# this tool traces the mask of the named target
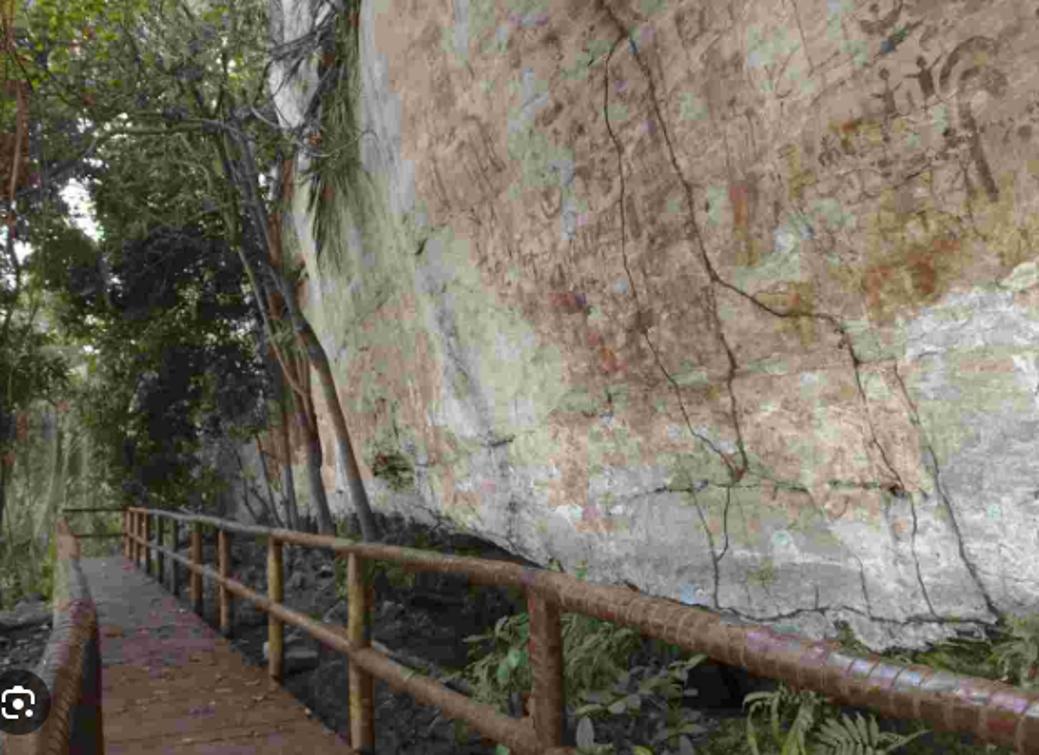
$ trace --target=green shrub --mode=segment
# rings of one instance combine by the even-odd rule
[[[507,711],[512,694],[522,694],[530,689],[531,679],[527,645],[529,638],[529,614],[524,612],[513,616],[501,617],[491,632],[467,637],[463,640],[473,645],[470,651],[470,662],[462,673],[473,689],[473,697],[478,701],[493,705],[503,712]]]
[[[626,669],[628,659],[641,643],[640,635],[634,630],[576,614],[564,614],[561,623],[564,651],[564,673],[567,699],[578,699],[584,694],[607,686]],[[479,700],[506,710],[511,697],[529,691],[531,678],[527,646],[529,639],[529,614],[524,612],[512,616],[502,617],[491,632],[464,638],[466,642],[475,646],[470,650],[471,662],[462,673],[474,688],[474,696]]]

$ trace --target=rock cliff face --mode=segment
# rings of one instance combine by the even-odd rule
[[[871,646],[911,645],[1039,604],[1039,73],[1039,8],[1023,0],[612,0],[362,0],[355,114],[361,160],[341,191],[325,193],[336,229],[318,254],[306,179],[298,180],[287,234],[307,266],[306,309],[332,358],[373,504],[420,520],[449,519],[538,562],[587,563],[590,578],[633,583],[652,593],[822,635],[844,620]],[[274,0],[278,33],[288,40],[313,24],[311,2]],[[304,69],[277,95],[284,119],[296,122],[317,77]],[[326,481],[343,491],[327,426]]]

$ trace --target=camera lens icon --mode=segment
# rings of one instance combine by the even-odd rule
[[[31,733],[41,727],[49,714],[51,703],[50,693],[45,684],[39,677],[29,671],[16,669],[0,673],[0,731],[10,735],[19,735]]]
[[[36,696],[33,691],[20,685],[3,690],[0,694],[0,713],[6,720],[17,720],[21,718],[32,718],[34,714],[33,707],[36,703]]]

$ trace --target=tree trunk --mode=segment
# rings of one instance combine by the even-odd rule
[[[295,489],[290,432],[289,427],[290,415],[283,387],[278,393],[280,414],[279,432],[285,453],[285,458],[282,468],[282,482],[284,493],[284,504],[286,520],[290,528],[298,530],[300,526],[298,508]]]
[[[307,475],[318,519],[319,532],[323,534],[335,534],[326,492],[324,486],[321,471],[323,463],[323,454],[315,417],[312,411],[308,413],[307,408],[299,397],[293,394],[296,407],[297,422],[300,430],[306,455]]]
[[[308,357],[318,375],[327,407],[333,423],[336,442],[337,459],[345,474],[350,497],[359,519],[363,540],[370,542],[378,540],[379,534],[362,480],[329,360],[323,346],[299,308],[292,285],[279,276],[277,281],[282,292],[293,327],[305,346]]]
[[[259,192],[259,173],[255,161],[253,147],[248,138],[237,128],[240,124],[236,123],[234,139],[241,150],[245,175],[241,186],[246,209],[252,215],[255,231],[263,243],[265,254],[261,255],[261,263],[282,296],[294,330],[304,346],[308,357],[318,375],[332,421],[336,442],[337,459],[346,476],[349,495],[359,519],[363,540],[376,541],[379,535],[362,480],[327,354],[299,306],[293,284],[285,278],[281,266],[276,267],[271,259],[281,255],[271,234],[270,218]],[[225,166],[233,180],[228,162]]]
[[[263,449],[259,434],[254,435],[256,447],[264,478],[267,495],[265,506],[269,512],[271,521],[275,523],[277,527],[281,528],[285,526],[278,512],[264,449]]]

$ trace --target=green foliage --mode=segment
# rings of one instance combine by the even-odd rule
[[[369,464],[375,477],[385,480],[391,489],[397,491],[406,491],[414,488],[414,471],[408,459],[401,453],[395,449],[382,449],[376,451]]]
[[[252,324],[255,310],[243,295],[243,272],[233,246],[243,236],[240,187],[228,185],[220,158],[222,131],[205,130],[203,120],[228,123],[267,103],[265,68],[270,59],[267,5],[263,0],[183,2],[179,0],[42,0],[22,8],[18,19],[19,69],[32,86],[32,114],[40,149],[50,164],[33,166],[40,174],[78,178],[90,193],[101,238],[97,244],[71,225],[57,184],[48,185],[19,213],[26,221],[33,251],[26,268],[34,285],[47,291],[50,322],[62,326],[65,343],[90,346],[74,397],[77,416],[92,439],[89,465],[102,470],[109,490],[158,505],[184,505],[211,497],[220,490],[202,456],[204,442],[261,422],[265,393]],[[264,170],[284,135],[257,120],[249,127],[257,159]],[[49,364],[33,358],[36,370]]]
[[[27,535],[28,528],[19,516],[11,516],[6,531],[0,541],[0,610],[8,609],[21,600],[35,596],[47,601],[51,599],[53,589],[54,569],[56,557],[53,544],[48,544],[46,540]]]
[[[529,639],[529,614],[523,613],[500,618],[492,631],[484,634],[466,637],[464,641],[475,645],[470,651],[471,661],[462,674],[473,687],[473,697],[478,701],[494,705],[500,710],[506,711],[512,694],[520,694],[529,690],[531,679],[527,646]]]
[[[1039,688],[1039,618],[1039,613],[1033,615],[1007,618],[1007,637],[994,647],[991,656],[998,666],[1002,676],[1025,689],[1032,690]]]
[[[781,755],[803,755],[806,751],[806,737],[816,722],[816,716],[822,700],[816,693],[793,691],[783,685],[773,692],[760,692],[747,695],[743,704],[748,708],[747,725],[747,742],[753,755],[762,755],[755,720],[759,715],[767,713],[772,744]]]
[[[831,703],[816,693],[809,691],[795,691],[781,684],[775,691],[750,693],[743,702],[747,709],[746,730],[747,744],[752,755],[887,755],[927,732],[923,730],[907,735],[881,730],[874,716],[864,718],[859,714],[853,719],[845,714],[839,716]],[[764,735],[759,734],[760,719],[765,719]]]
[[[881,731],[873,715],[866,719],[860,714],[856,714],[854,720],[843,713],[839,720],[830,718],[821,722],[816,737],[819,752],[824,755],[883,755],[902,748],[905,744],[926,732],[920,731],[908,736]]]
[[[978,639],[954,637],[923,650],[907,652],[898,650],[884,655],[902,663],[916,663],[956,673],[995,679],[999,677],[999,666],[992,640],[986,639]]]
[[[414,588],[416,581],[416,573],[412,570],[408,569],[405,565],[391,561],[387,561],[382,568],[390,585],[396,589],[409,590]]]
[[[8,607],[22,599],[37,594],[49,600],[53,585],[54,551],[52,534],[57,512],[70,501],[77,486],[69,484],[83,474],[70,461],[78,450],[74,425],[67,416],[60,414],[43,402],[36,402],[20,413],[19,431],[9,443],[9,450],[0,479],[3,484],[4,516],[0,526],[0,607]],[[79,488],[79,496],[86,492]]]
[[[346,600],[348,596],[348,566],[346,558],[336,558],[334,561],[334,580],[336,595],[341,600]]]
[[[602,689],[579,692],[579,704],[572,714],[578,719],[578,732],[584,731],[584,743],[587,749],[595,751],[593,718],[625,714],[638,717],[646,708],[655,708],[663,714],[662,725],[658,727],[651,741],[654,746],[678,747],[680,751],[692,747],[690,738],[706,732],[696,712],[691,713],[683,704],[686,698],[697,694],[695,690],[687,692],[685,686],[689,671],[705,659],[702,654],[674,660],[655,673],[644,667],[635,667],[618,675],[612,684]],[[643,751],[652,752],[648,747],[643,746]]]
[[[240,266],[226,246],[196,229],[155,228],[145,239],[125,240],[118,250],[106,249],[73,234],[50,234],[57,242],[44,245],[34,256],[34,272],[52,287],[55,310],[69,340],[91,344],[85,372],[77,382],[73,403],[84,428],[91,433],[92,465],[105,470],[111,487],[160,505],[179,505],[214,498],[223,485],[200,455],[207,439],[253,431],[262,422],[265,381],[250,332],[251,314],[243,299]],[[89,294],[74,284],[75,261],[91,260],[80,265],[96,272]],[[109,270],[111,280],[103,282],[97,272],[103,266]]]
[[[990,632],[989,636],[978,638],[954,637],[925,650],[908,652],[900,651],[884,654],[899,662],[921,664],[956,673],[1006,681],[1028,690],[1039,689],[1039,614],[1023,616],[1006,616],[1005,625]]]
[[[601,689],[607,686],[628,669],[628,659],[641,643],[641,636],[636,630],[578,614],[564,614],[562,621],[562,632],[564,648],[564,668],[566,683],[566,693],[569,699],[578,699],[587,691]]]
[[[623,713],[638,713],[646,700],[681,701],[686,695],[684,687],[689,671],[704,660],[705,656],[696,655],[689,658],[673,661],[659,672],[639,678],[637,672],[645,669],[637,668],[622,672],[611,685],[605,688],[579,693],[579,697],[586,702],[575,709],[574,716],[619,715]]]
[[[626,670],[629,657],[640,644],[640,635],[631,629],[577,614],[564,614],[561,620],[564,651],[564,675],[567,699],[577,699],[589,692],[605,687]],[[529,637],[529,613],[524,612],[501,618],[491,632],[465,638],[466,642],[476,645],[470,652],[474,660],[466,667],[465,675],[472,685],[476,698],[505,710],[512,695],[527,692],[530,686],[530,672],[527,648]]]
[[[324,30],[324,52],[318,66],[318,75],[325,84],[317,96],[320,103],[320,125],[309,137],[317,151],[306,174],[311,180],[309,208],[314,217],[313,234],[318,255],[328,246],[338,247],[343,243],[340,221],[336,213],[336,205],[349,195],[350,181],[356,177],[360,158],[359,143],[361,137],[356,126],[355,105],[357,101],[359,45],[358,22],[361,0],[345,0],[345,12],[336,14],[331,25]]]

